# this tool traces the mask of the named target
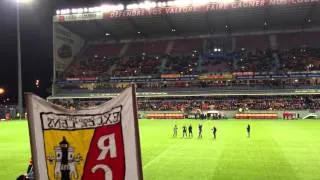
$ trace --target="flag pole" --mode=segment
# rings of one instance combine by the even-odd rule
[[[38,164],[38,153],[37,151],[35,139],[32,137],[35,137],[35,125],[33,120],[29,120],[32,119],[34,119],[33,108],[33,103],[31,102],[32,96],[33,94],[29,92],[25,92],[24,95],[26,103],[27,111],[28,118],[27,118],[29,130],[29,134],[31,150],[32,160],[33,171],[35,175],[35,179],[40,179],[40,175],[38,169],[39,169]]]
[[[133,106],[134,124],[135,128],[136,140],[136,154],[137,158],[138,176],[139,180],[143,180],[142,162],[141,159],[141,148],[140,144],[139,127],[137,111],[137,106],[136,89],[136,85],[134,84],[133,83],[131,87],[132,89],[132,102]]]

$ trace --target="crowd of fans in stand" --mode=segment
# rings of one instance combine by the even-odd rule
[[[175,111],[200,109],[203,110],[237,110],[240,108],[247,108],[250,110],[296,110],[313,109],[320,110],[320,97],[305,98],[303,97],[268,97],[270,98],[262,97],[255,97],[257,98],[249,97],[238,97],[228,98],[230,97],[221,98],[207,97],[202,99],[200,98],[184,99],[176,100],[172,99],[164,100],[147,100],[138,102],[139,108],[141,110],[146,110],[144,111],[152,110]]]
[[[156,74],[158,73],[161,61],[159,56],[154,56],[140,55],[142,56],[129,57],[123,58],[116,62],[116,67],[112,72],[112,76],[121,76],[123,77],[130,76],[145,75]]]
[[[96,54],[91,57],[84,57],[72,64],[65,75],[69,77],[90,76],[100,77],[101,76],[132,76],[151,75],[165,73],[197,74],[202,73],[241,72],[277,72],[300,71],[320,70],[320,49],[312,48],[294,48],[296,49],[279,50],[257,50],[253,52],[242,49],[236,52],[225,52],[223,51],[206,53],[197,51],[197,50],[180,55],[170,55],[163,53],[164,54],[151,55],[145,53],[135,56],[124,56],[120,58],[113,58]]]
[[[286,96],[264,97],[250,97],[241,96],[237,97],[188,97],[180,99],[173,98],[161,99],[162,98],[154,99],[138,99],[138,110],[143,111],[185,111],[189,112],[197,109],[204,110],[237,110],[240,108],[252,110],[271,110],[269,111],[278,110],[320,110],[320,97],[318,96],[307,97],[297,96]],[[64,101],[60,100],[53,103],[63,106],[67,108],[76,109],[87,108],[96,106],[102,103],[102,100],[90,101]]]
[[[280,70],[285,71],[305,71],[320,70],[320,49],[312,48],[296,48],[287,50],[277,53],[279,54],[280,64]]]

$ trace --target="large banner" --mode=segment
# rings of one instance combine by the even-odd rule
[[[29,117],[29,129],[32,148],[32,156],[34,164],[36,179],[41,180],[139,180],[143,179],[142,173],[139,136],[137,117],[135,89],[132,87],[125,90],[117,97],[100,106],[89,109],[79,110],[69,110],[50,103],[37,96],[30,94],[26,94]]]
[[[319,3],[320,0],[242,0],[226,1],[222,1],[216,0],[209,3],[194,5],[182,5],[178,6],[174,5],[170,5],[165,7],[158,7],[147,9],[142,8],[130,9],[119,11],[113,11],[104,13],[102,12],[91,13],[75,14],[56,15],[53,19],[54,22],[79,21],[104,19],[126,17],[151,16],[173,14],[186,13],[205,12],[216,11],[233,9],[248,8],[255,8],[272,6],[285,5],[291,5],[306,4]]]
[[[55,71],[59,72],[63,72],[70,64],[74,59],[75,56],[79,53],[85,42],[81,37],[60,25],[54,22],[53,27],[53,55],[55,66],[54,64]]]

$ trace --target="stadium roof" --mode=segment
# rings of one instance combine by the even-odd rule
[[[80,20],[78,15],[58,15],[54,17],[54,21],[59,23],[88,40],[99,40],[104,39],[107,33],[109,39],[135,39],[140,37],[149,38],[153,38],[167,36],[179,36],[208,35],[225,35],[230,34],[235,35],[239,34],[260,33],[268,33],[292,31],[294,32],[308,30],[319,30],[320,26],[320,10],[318,2],[314,2],[294,4],[290,1],[287,5],[268,5],[245,8],[226,8],[210,10],[177,10],[177,8],[169,9],[166,6],[166,13],[163,9],[157,13],[152,13],[145,11],[137,11],[131,13],[141,13],[135,14],[123,13],[129,10],[113,13],[106,13],[101,15],[101,18],[91,17],[90,13],[80,16],[85,19]]]

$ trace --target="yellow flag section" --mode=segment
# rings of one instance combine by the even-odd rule
[[[50,180],[61,179],[60,169],[63,164],[62,160],[63,156],[62,150],[68,146],[68,152],[69,156],[67,160],[73,163],[69,163],[70,169],[71,180],[76,180],[81,179],[82,175],[83,175],[83,171],[90,145],[90,143],[94,133],[94,129],[87,129],[85,130],[72,131],[56,130],[45,130],[44,132],[45,146],[45,150],[47,161],[48,176]]]

